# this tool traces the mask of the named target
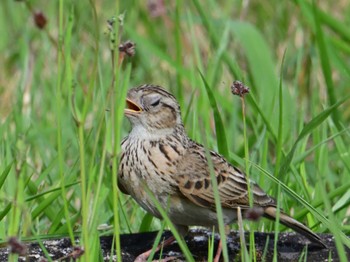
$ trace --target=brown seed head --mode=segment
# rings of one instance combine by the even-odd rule
[[[231,90],[232,94],[237,95],[241,97],[243,97],[245,94],[249,93],[249,88],[242,83],[243,82],[238,81],[234,81],[232,85],[231,86]]]
[[[45,15],[40,11],[38,11],[34,13],[34,21],[36,25],[39,29],[43,29],[45,27],[47,23],[47,19]]]
[[[72,251],[71,256],[73,259],[77,259],[83,255],[85,251],[84,250],[83,248],[79,246],[75,246],[73,249],[73,253]]]
[[[14,254],[18,254],[18,255],[22,256],[26,255],[27,251],[27,247],[15,237],[10,237],[8,240],[8,244],[10,247],[10,252]]]
[[[264,212],[263,208],[259,207],[254,207],[247,209],[244,215],[247,220],[256,221],[260,219],[264,213]]]
[[[135,50],[136,44],[133,42],[129,40],[127,40],[127,41],[119,45],[119,51],[126,54],[127,56],[132,57],[135,55]]]
[[[148,0],[147,6],[148,8],[149,14],[150,12],[151,17],[159,17],[166,14],[166,9],[165,5],[164,0]]]

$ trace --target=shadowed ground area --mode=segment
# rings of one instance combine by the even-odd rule
[[[333,262],[339,260],[334,244],[333,237],[329,234],[322,234],[320,235],[324,242],[329,248],[327,249],[320,249],[312,244],[306,247],[307,240],[298,234],[294,233],[280,233],[277,245],[278,255],[277,253],[278,261],[297,261],[303,259],[307,256],[306,261],[326,261],[331,257]],[[137,255],[151,248],[157,232],[148,232],[150,233],[129,234],[121,235],[122,257],[125,262],[133,261]],[[211,236],[211,232],[202,229],[198,230],[191,230],[185,239],[190,250],[196,261],[207,261],[208,247],[208,240]],[[59,239],[44,241],[44,245],[53,260],[68,261],[78,254],[79,250],[73,249],[68,238]],[[274,233],[262,233],[256,232],[255,238],[257,261],[272,261],[273,257]],[[228,237],[228,242],[230,261],[240,261],[240,244],[238,232],[232,231]],[[39,245],[34,243],[26,243],[27,249],[26,259],[22,256],[19,261],[44,261],[46,260],[39,260],[45,257],[43,252]],[[104,261],[116,261],[116,255],[111,259],[112,236],[100,237],[101,246],[104,257]],[[177,258],[173,261],[185,261],[177,244],[175,243],[163,250],[162,255],[162,259],[169,256]],[[7,261],[9,248],[0,248],[0,261]],[[219,240],[218,235],[215,235],[215,251]],[[350,249],[346,248],[347,257],[350,262]],[[166,237],[170,236],[171,232],[165,232],[163,236]],[[246,233],[246,240],[249,244],[249,233]],[[159,259],[159,253],[157,253],[155,259]]]

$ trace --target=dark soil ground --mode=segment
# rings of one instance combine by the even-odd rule
[[[280,233],[277,245],[278,254],[277,255],[278,261],[328,261],[330,258],[334,261],[339,261],[333,238],[330,234],[321,234],[320,236],[329,249],[322,249],[312,244],[307,245],[308,241],[298,234],[294,233]],[[133,262],[137,255],[151,248],[157,232],[148,232],[150,233],[130,234],[121,235],[122,254],[123,262]],[[68,237],[61,239],[49,240],[42,242],[53,260],[68,261],[82,253],[80,248],[73,248]],[[211,233],[205,230],[191,230],[185,239],[190,250],[196,261],[207,261],[208,249],[208,240],[211,236]],[[256,233],[255,235],[255,242],[257,257],[257,261],[272,261],[273,257],[274,233]],[[21,257],[18,261],[47,261],[43,252],[38,243],[25,243],[26,255]],[[230,261],[241,261],[240,254],[239,233],[232,231],[228,237],[228,246]],[[115,254],[111,259],[112,236],[100,237],[101,246],[104,256],[104,261],[116,261]],[[162,250],[162,259],[169,256],[177,258],[171,261],[185,261],[177,244],[175,243]],[[0,248],[0,261],[6,261],[11,248]],[[215,237],[215,251],[219,240],[218,234]],[[350,249],[346,248],[347,257],[350,262]],[[172,236],[170,232],[165,232],[164,237]],[[247,232],[246,237],[247,243],[249,243],[249,235]],[[156,260],[159,254],[157,252]],[[305,256],[308,257],[304,260]]]

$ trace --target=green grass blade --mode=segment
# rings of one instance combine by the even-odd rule
[[[325,225],[328,227],[333,227],[328,219],[316,209],[309,203],[305,200],[297,193],[279,180],[268,172],[260,167],[254,163],[251,163],[253,166],[265,175],[270,179],[276,183],[281,186],[282,189],[286,192],[294,199],[298,202],[300,203],[311,213],[319,220]],[[340,232],[338,232],[343,242],[346,246],[350,247],[350,240],[344,233]]]
[[[327,143],[333,140],[337,141],[335,138],[345,133],[345,132],[349,132],[350,128],[345,128],[339,132],[336,132],[331,136],[315,145],[303,153],[298,155],[293,159],[292,163],[295,165],[304,161],[305,159],[306,158],[314,152],[322,145]],[[350,171],[350,162],[345,161],[344,163],[348,170]]]
[[[295,142],[292,148],[282,162],[281,167],[279,171],[279,176],[280,176],[286,173],[292,161],[294,154],[295,151],[298,144],[304,137],[310,133],[317,127],[325,121],[329,115],[330,115],[342,104],[349,99],[350,95],[348,95],[343,99],[321,112],[320,114],[313,118],[310,122],[305,125]]]
[[[206,80],[201,72],[199,72],[205,87],[210,103],[214,116],[216,134],[219,153],[228,158],[229,158],[229,154],[225,130],[221,116],[213,93]]]
[[[278,172],[282,158],[283,154],[282,148],[283,138],[284,117],[283,112],[284,103],[283,94],[283,86],[282,79],[283,73],[282,75],[283,69],[283,64],[285,57],[286,53],[284,53],[283,59],[281,64],[281,68],[279,88],[279,95],[278,100],[279,104],[278,109],[279,107],[278,130],[277,142],[276,153],[277,151],[276,158],[276,162],[274,171],[274,175],[278,177]]]
[[[217,217],[220,236],[222,244],[222,250],[224,261],[227,262],[229,261],[226,236],[225,227],[223,217],[223,213],[220,198],[218,187],[217,179],[216,178],[211,156],[209,150],[207,146],[207,135],[203,131],[205,153],[209,168],[210,172],[210,177],[214,196],[216,213]]]
[[[42,197],[46,195],[54,192],[59,191],[63,188],[61,187],[58,187],[48,190],[45,191],[32,196],[25,199],[27,200],[24,201],[31,201],[38,198]],[[75,182],[65,185],[64,187],[67,189],[71,187],[80,183],[78,180],[77,182]]]
[[[163,209],[163,208],[157,199],[147,186],[144,186],[145,192],[149,195],[155,206],[170,229],[186,259],[186,261],[193,262],[194,262],[194,258],[193,258],[191,253],[186,244],[186,243],[182,237],[177,231],[174,225],[167,214],[166,210]]]
[[[4,184],[7,177],[10,172],[11,168],[12,168],[13,162],[12,162],[6,166],[0,177],[0,190]]]
[[[139,228],[138,232],[146,232],[150,230],[150,226],[152,222],[154,217],[149,213],[146,213],[142,220],[141,224]]]
[[[319,56],[321,63],[323,73],[326,84],[329,103],[331,105],[335,104],[337,99],[336,100],[335,87],[332,78],[332,71],[329,57],[325,39],[323,31],[321,27],[321,21],[320,21],[315,2],[314,1],[313,8],[313,14],[315,22],[315,27],[316,41],[318,48],[319,52]],[[332,113],[332,117],[338,129],[341,130],[342,128],[340,124],[341,118],[340,120],[340,115],[336,107]]]
[[[273,110],[274,110],[278,94],[278,81],[275,72],[275,62],[273,61],[271,51],[261,33],[252,25],[248,23],[232,21],[230,22],[233,35],[240,45],[246,57],[251,75],[250,75],[252,83],[251,92],[260,97],[261,106],[266,114],[270,116],[270,122],[272,122],[272,127],[275,132],[277,130],[278,118],[274,118]]]

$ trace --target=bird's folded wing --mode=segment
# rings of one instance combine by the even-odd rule
[[[180,192],[187,198],[196,204],[204,207],[215,208],[215,202],[212,183],[210,173],[210,172],[204,148],[198,146],[196,148],[187,150],[186,154],[183,157],[183,161],[180,160],[177,169],[177,180]],[[218,186],[218,190],[222,207],[229,208],[234,208],[238,207],[245,208],[249,207],[247,180],[243,172],[229,164],[226,160],[215,152],[211,151],[210,154],[216,179]],[[254,201],[254,204],[259,206],[272,205],[274,204],[274,200],[270,197],[259,187],[255,184],[251,183],[251,188]]]

